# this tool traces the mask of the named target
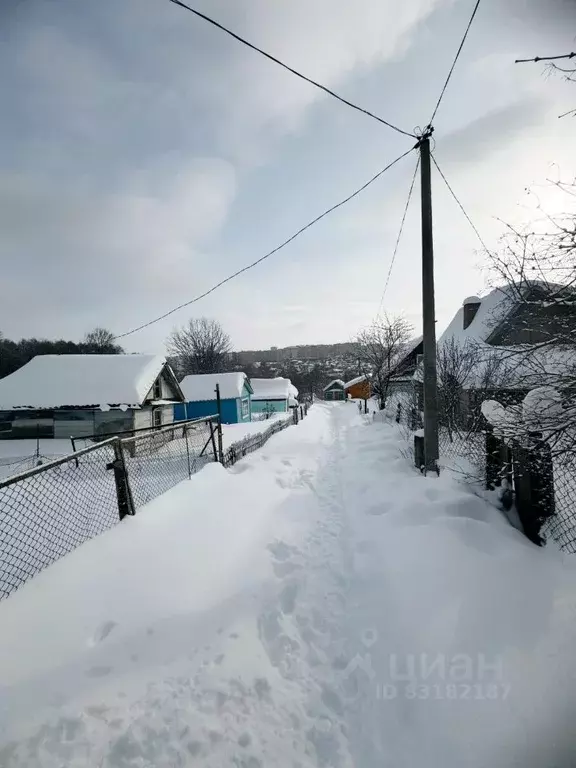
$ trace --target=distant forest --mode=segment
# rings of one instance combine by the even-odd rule
[[[37,355],[58,354],[120,354],[124,352],[122,347],[114,343],[114,337],[112,333],[102,328],[97,328],[87,334],[82,341],[78,342],[63,340],[52,340],[32,338],[22,339],[16,342],[6,338],[0,332],[0,379],[16,371]]]

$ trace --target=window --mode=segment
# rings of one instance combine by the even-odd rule
[[[161,399],[162,395],[161,378],[160,380],[160,376],[154,383],[153,387],[152,396],[154,400],[158,400]]]
[[[152,423],[153,427],[158,427],[162,426],[162,410],[159,408],[153,410],[152,415]]]
[[[241,415],[243,419],[248,417],[249,415],[249,400],[250,399],[246,398],[241,400]]]

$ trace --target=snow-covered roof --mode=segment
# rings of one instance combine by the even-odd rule
[[[345,386],[344,380],[336,379],[330,382],[326,387],[324,387],[323,391],[326,391],[330,389],[335,385],[338,385],[338,388],[344,388]]]
[[[518,293],[538,286],[548,289],[561,289],[563,286],[547,285],[538,281],[527,281],[519,286],[503,286],[495,288],[483,298],[471,297],[465,300],[464,304],[480,304],[469,326],[464,328],[464,305],[459,309],[450,323],[438,340],[438,347],[453,340],[462,347],[468,342],[474,343],[478,351],[479,359],[478,364],[468,378],[467,386],[472,387],[482,380],[486,366],[498,364],[500,368],[494,379],[501,379],[500,387],[508,389],[523,389],[535,387],[543,381],[561,376],[570,368],[576,367],[576,357],[572,349],[567,349],[560,346],[546,346],[541,348],[527,344],[511,346],[494,346],[487,342],[496,329],[510,314],[521,300]],[[413,376],[417,381],[422,379],[422,371],[420,367]]]
[[[0,380],[0,410],[29,409],[48,409],[64,407],[96,407],[123,406],[132,408],[141,406],[166,362],[163,356],[137,354],[111,355],[88,355],[39,355],[15,372]]]
[[[227,373],[203,374],[189,375],[184,378],[180,384],[186,401],[210,401],[216,399],[215,388],[219,383],[221,399],[235,399],[241,397],[245,382],[251,391],[250,382],[246,375],[242,372],[229,372]]]
[[[447,327],[438,340],[438,346],[452,338],[460,344],[464,344],[467,340],[479,342],[485,342],[495,328],[498,323],[505,319],[516,303],[510,292],[504,287],[497,287],[478,301],[480,305],[474,317],[468,327],[464,329],[464,306],[460,307]]]
[[[291,383],[290,379],[280,377],[275,378],[255,378],[251,379],[254,394],[252,400],[266,400],[296,398],[298,395],[298,389]]]
[[[365,381],[369,381],[369,376],[365,375],[360,375],[345,383],[344,388],[347,389],[357,384],[361,383]]]

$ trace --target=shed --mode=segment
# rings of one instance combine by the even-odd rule
[[[369,399],[371,396],[371,385],[369,376],[365,375],[361,375],[345,383],[344,387],[346,396],[355,399]]]
[[[331,401],[339,401],[346,400],[345,383],[339,379],[334,379],[323,390],[324,400]]]
[[[172,423],[174,403],[183,401],[183,395],[173,371],[164,357],[152,355],[39,355],[15,372],[0,380],[0,439],[82,437],[127,431],[136,428],[152,427]]]
[[[280,377],[268,379],[262,378],[255,378],[251,380],[254,392],[252,399],[252,410],[254,414],[282,412],[288,412],[290,405],[290,400],[296,400],[298,396],[298,389],[291,383],[290,379]]]
[[[194,374],[186,376],[180,384],[184,394],[185,403],[174,407],[174,420],[181,420],[198,418],[217,414],[216,385],[220,388],[222,422],[228,424],[247,422],[251,421],[251,402],[253,389],[251,383],[246,374],[239,372],[208,374]]]

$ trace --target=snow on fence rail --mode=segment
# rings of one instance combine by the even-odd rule
[[[76,452],[0,481],[0,601],[37,573],[86,541],[112,527],[127,515],[133,515],[136,509],[196,472],[207,462],[218,460],[217,417],[175,423],[167,427],[122,438],[118,436],[103,440]]]
[[[223,452],[222,460],[223,466],[228,467],[234,465],[238,460],[250,453],[260,448],[274,435],[293,424],[297,424],[308,414],[308,405],[304,404],[292,409],[292,413],[283,418],[274,419],[269,427],[265,430],[249,436],[240,441],[232,444],[228,449]]]

